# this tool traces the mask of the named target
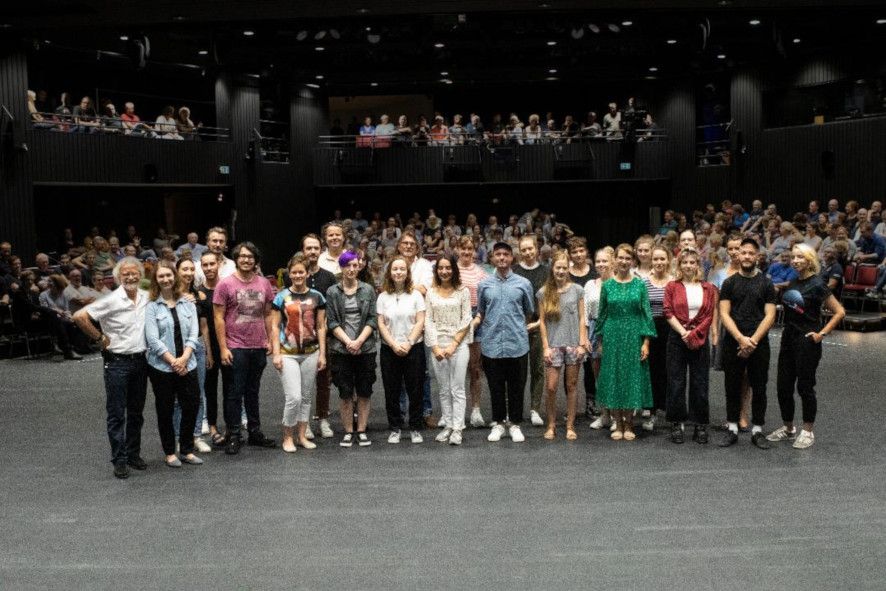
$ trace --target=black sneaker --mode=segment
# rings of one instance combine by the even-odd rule
[[[147,463],[144,459],[139,456],[131,457],[127,461],[128,466],[136,470],[142,471],[147,469]]]
[[[708,431],[706,426],[702,425],[697,425],[694,432],[693,437],[694,441],[700,444],[709,444],[709,436]]]
[[[771,449],[770,443],[766,440],[765,435],[761,432],[753,433],[751,440],[753,445],[760,449],[765,450]]]
[[[362,447],[368,446],[372,443],[365,432],[358,432],[357,437],[358,445]]]
[[[125,461],[121,461],[114,464],[114,476],[119,479],[125,479],[129,477],[130,471]]]
[[[247,445],[252,446],[256,446],[266,448],[273,448],[277,445],[273,439],[267,438],[259,431],[258,432],[250,433],[247,441]]]
[[[236,455],[239,453],[241,446],[241,441],[239,436],[231,434],[228,434],[227,438],[227,442],[225,446],[225,453],[228,455]]]
[[[672,424],[671,434],[670,437],[672,442],[676,444],[684,444],[684,432],[683,428],[681,424],[676,422]]]
[[[727,430],[718,444],[719,447],[728,447],[733,445],[738,442],[738,434],[730,430]]]
[[[353,443],[353,433],[345,433],[341,441],[340,442],[340,446],[343,447],[348,448],[352,447]]]

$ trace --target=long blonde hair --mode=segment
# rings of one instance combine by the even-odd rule
[[[569,254],[565,251],[560,251],[553,255],[551,262],[550,270],[544,286],[544,291],[541,306],[546,319],[555,321],[560,319],[560,297],[554,272],[554,268],[558,261],[564,261],[569,269]]]

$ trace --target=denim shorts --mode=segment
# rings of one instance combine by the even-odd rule
[[[545,367],[559,368],[565,365],[568,366],[580,365],[584,360],[586,355],[583,350],[579,352],[579,347],[562,347],[556,347],[552,348],[551,362],[545,361]]]

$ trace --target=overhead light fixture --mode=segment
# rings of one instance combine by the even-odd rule
[[[444,78],[440,80],[440,81],[445,84],[452,84],[452,80],[447,78]]]
[[[376,44],[380,42],[381,38],[381,36],[377,34],[370,34],[368,35],[367,36],[367,41],[372,44]]]
[[[52,43],[51,40],[47,39],[44,39],[43,43],[48,45]]]
[[[546,9],[551,7],[551,4],[546,2],[540,2],[538,5],[539,8]]]
[[[314,35],[314,39],[319,41],[325,38],[327,34],[325,30],[320,30]]]
[[[250,73],[246,75],[248,76],[248,77],[256,79],[260,78],[260,74]]]
[[[245,36],[250,37],[255,35],[255,32],[252,30],[245,30],[241,33]]]
[[[801,39],[799,38],[794,38],[793,41],[794,44],[798,44],[801,43]]]
[[[186,20],[186,17],[181,15],[176,15],[172,17],[174,21],[182,21]]]
[[[668,39],[666,44],[673,45],[677,44],[677,40],[675,39]]]
[[[122,41],[127,41],[129,40],[129,36],[127,35],[122,35],[118,38]]]
[[[653,67],[649,67],[649,72],[657,72],[658,70],[658,68],[654,66]]]
[[[197,55],[204,56],[208,55],[208,50],[199,50]]]
[[[321,46],[317,46],[313,49],[315,49],[315,51],[321,52],[325,50],[325,47]]]
[[[557,45],[557,41],[551,40],[552,41],[547,41],[547,45],[550,46],[555,46]]]
[[[448,76],[449,72],[447,71],[442,71],[441,70],[440,75],[444,77]]]
[[[758,19],[753,19],[749,21],[749,23],[750,25],[755,26],[760,25],[761,21]]]
[[[622,26],[629,27],[633,25],[633,22],[629,20],[622,21]]]
[[[656,76],[652,75],[648,75],[644,77],[647,80],[656,80],[657,78]]]
[[[548,72],[550,74],[555,74],[559,71],[556,69],[549,69]]]
[[[583,38],[585,31],[583,27],[578,27],[580,28],[574,28],[571,30],[571,34],[572,38],[577,40]]]
[[[306,86],[315,89],[319,89],[320,87],[320,85],[313,83],[307,83]]]
[[[607,25],[607,27],[611,32],[616,33],[620,32],[620,27],[613,23],[611,23]]]
[[[600,27],[593,23],[589,23],[588,25],[588,29],[592,32],[596,34],[600,34]]]
[[[717,59],[723,60],[726,59],[727,56],[726,55],[721,53],[721,54],[716,55]]]
[[[319,80],[323,80],[324,78],[324,76],[322,75],[317,75],[316,74],[315,79]]]
[[[377,87],[378,85],[378,83],[376,82],[371,82],[370,85],[372,87]]]
[[[556,81],[560,79],[554,76],[550,76],[545,78],[546,81]]]
[[[308,31],[306,30],[301,30],[296,34],[296,39],[299,41],[304,41],[308,36]]]
[[[880,18],[882,19],[877,19],[876,24],[881,25],[886,24],[886,18]]]
[[[357,10],[357,13],[360,14],[368,14],[370,11],[370,9],[365,7]]]
[[[445,44],[441,42],[439,42],[434,44],[434,47],[440,49],[445,47]]]
[[[367,26],[366,28],[365,26],[365,30],[366,32],[370,32],[372,31],[372,27],[371,26]]]

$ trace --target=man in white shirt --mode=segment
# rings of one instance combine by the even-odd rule
[[[106,392],[107,430],[111,446],[115,477],[125,480],[129,475],[129,467],[139,470],[145,470],[147,465],[140,455],[143,412],[147,389],[147,365],[145,355],[146,346],[144,332],[148,293],[138,288],[145,271],[137,258],[125,257],[114,268],[115,279],[121,286],[108,296],[97,300],[75,313],[72,319],[91,341],[101,341],[104,360],[104,379]],[[93,321],[100,323],[101,332],[94,326]]]
[[[339,265],[338,260],[342,253],[344,248],[344,229],[342,225],[336,222],[330,222],[323,228],[323,235],[327,248],[321,254],[318,263],[320,267],[330,272],[335,276],[337,280],[341,278],[341,269]]]
[[[225,229],[221,227],[214,227],[207,230],[206,245],[208,250],[220,256],[220,262],[218,270],[218,279],[221,280],[233,274],[236,270],[236,263],[231,259],[227,258],[224,254],[226,250],[227,237],[227,233]],[[198,287],[202,285],[205,278],[199,265],[197,265],[195,276],[195,286]]]
[[[99,298],[101,294],[95,290],[82,284],[82,272],[76,268],[71,270],[68,275],[69,283],[63,293],[68,302],[68,310],[73,314]]]

